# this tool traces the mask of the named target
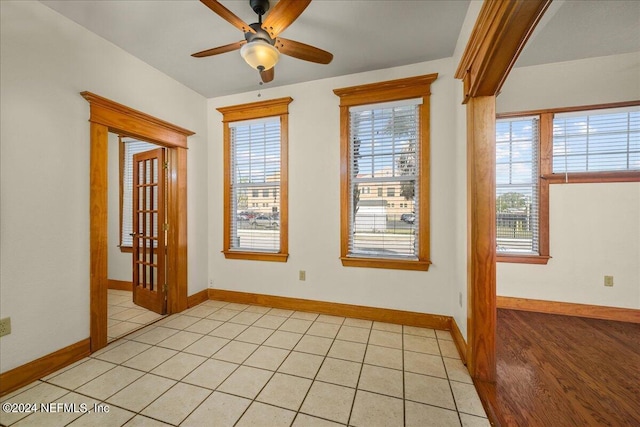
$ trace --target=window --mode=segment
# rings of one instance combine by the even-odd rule
[[[499,115],[496,124],[496,227],[497,261],[546,264],[550,257],[549,246],[549,185],[571,183],[626,182],[640,182],[640,100],[606,105],[575,107],[503,114]]]
[[[555,115],[553,121],[553,173],[620,171],[640,170],[640,108],[637,106],[628,108],[560,113]]]
[[[291,97],[272,100],[221,108],[217,109],[223,114],[224,130],[224,175],[225,179],[224,216],[224,253],[226,258],[286,262],[288,255],[288,197],[288,104],[292,101]],[[253,198],[273,196],[273,200],[266,204],[263,200],[243,200],[244,194],[251,194]],[[248,213],[242,211],[250,205],[262,210]]]
[[[427,271],[430,265],[429,256],[429,109],[430,85],[437,77],[437,73],[423,76],[333,90],[340,98],[341,136],[341,238],[341,259],[344,266],[418,270]],[[400,220],[389,197],[400,197],[408,201],[415,211],[415,218],[410,221]],[[360,190],[366,187],[377,188],[376,198]],[[408,210],[399,214],[410,215],[412,211]]]
[[[539,200],[539,138],[539,117],[521,117],[510,119],[501,119],[496,122],[496,236],[497,254],[540,255],[539,248],[539,228],[538,224]]]
[[[133,245],[133,238],[131,235],[133,232],[133,202],[132,198],[133,188],[133,155],[158,148],[158,146],[147,142],[137,140],[133,138],[119,136],[120,166],[120,248],[124,251],[130,251]]]

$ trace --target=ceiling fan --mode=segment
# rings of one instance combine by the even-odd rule
[[[251,66],[259,71],[262,81],[266,83],[272,81],[274,77],[274,67],[278,60],[280,53],[314,63],[327,64],[332,61],[333,55],[327,51],[299,42],[283,38],[278,35],[296,20],[312,0],[280,0],[263,22],[262,17],[270,8],[269,0],[250,0],[250,6],[258,16],[258,23],[247,24],[216,0],[199,0],[214,12],[237,28],[244,32],[245,40],[195,53],[190,56],[199,58],[211,56],[232,51],[239,49],[244,60]]]

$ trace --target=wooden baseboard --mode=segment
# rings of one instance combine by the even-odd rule
[[[209,299],[209,289],[205,289],[192,295],[188,296],[187,301],[187,307],[190,308],[195,306]]]
[[[329,302],[277,296],[214,289],[210,289],[208,294],[210,299],[278,308],[319,313],[324,314],[362,319],[442,330],[451,330],[451,316],[446,316],[398,310]]]
[[[118,290],[133,291],[133,289],[132,282],[117,280],[108,279],[108,289]]]
[[[464,365],[467,365],[467,345],[465,340],[454,318],[451,318],[451,333],[455,344],[459,354]]]
[[[7,394],[34,381],[46,376],[87,356],[90,354],[90,338],[81,341],[66,347],[23,365],[6,372],[0,374],[0,396]]]
[[[520,298],[497,296],[497,308],[509,309],[554,314],[609,320],[633,323],[640,323],[640,310],[623,308],[592,305],[550,301]]]

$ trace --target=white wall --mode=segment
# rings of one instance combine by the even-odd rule
[[[454,300],[453,305],[453,316],[462,335],[467,340],[467,305],[468,291],[467,287],[468,273],[467,264],[468,260],[467,249],[467,145],[466,107],[463,103],[463,83],[457,80],[454,84],[455,89],[454,100],[456,120],[456,129],[455,144],[456,158],[454,168],[456,172],[455,177],[455,220],[457,224],[455,235],[456,250],[454,276],[453,293]],[[470,4],[458,38],[453,57],[453,66],[457,69],[482,6],[483,2],[478,0],[472,0]]]
[[[78,93],[87,90],[194,131],[197,135],[190,137],[188,158],[189,294],[206,288],[207,272],[207,178],[206,99],[38,2],[2,1],[0,5],[0,135],[1,179],[0,316],[12,318],[12,334],[2,338],[0,349],[1,368],[3,372],[89,337],[89,147],[89,105]]]
[[[255,92],[210,99],[208,109],[209,118],[210,200],[210,274],[214,288],[439,314],[452,315],[457,293],[453,284],[456,265],[456,216],[452,214],[455,209],[456,153],[455,140],[456,136],[455,107],[457,103],[455,87],[459,82],[452,79],[456,64],[447,59],[263,90],[261,99]],[[433,264],[427,272],[342,267],[340,258],[339,214],[340,210],[339,133],[339,100],[332,89],[430,73],[438,72],[440,77],[432,84],[431,111],[431,257]],[[214,108],[276,98],[291,96],[289,123],[289,248],[290,256],[287,263],[278,263],[238,260],[226,260],[220,252],[223,247],[223,148],[221,115]],[[298,281],[298,270],[306,270],[306,281]]]
[[[498,263],[497,295],[640,309],[640,183],[612,183],[607,184],[554,184],[550,186],[550,254],[552,258],[547,265],[531,265]],[[514,69],[506,82],[498,99],[498,112],[503,112],[596,104],[640,99],[640,53],[627,54]],[[604,287],[604,275],[614,275],[614,287]]]
[[[497,98],[497,113],[505,112],[576,106],[634,100],[640,99],[640,52],[534,66],[513,68]]]

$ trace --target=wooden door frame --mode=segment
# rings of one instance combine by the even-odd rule
[[[90,329],[91,353],[107,346],[108,234],[108,133],[112,132],[144,140],[167,148],[168,174],[168,204],[167,221],[169,225],[167,240],[167,281],[169,285],[167,309],[168,314],[179,312],[187,308],[187,137],[195,133],[89,92],[80,92],[90,105],[90,287]]]
[[[485,0],[454,77],[463,80],[464,99],[467,109],[467,284],[468,295],[467,332],[467,367],[474,380],[491,383],[496,381],[496,354],[495,346],[496,324],[496,269],[495,196],[495,99],[515,62],[540,19],[550,4],[552,0]]]

